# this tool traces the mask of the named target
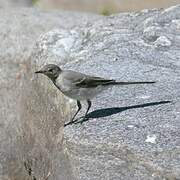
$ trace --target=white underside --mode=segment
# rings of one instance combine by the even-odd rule
[[[64,94],[69,97],[73,99],[80,100],[85,100],[94,98],[96,96],[104,90],[108,88],[101,87],[103,86],[99,86],[95,88],[84,88],[74,89],[67,91],[62,91],[63,93]]]

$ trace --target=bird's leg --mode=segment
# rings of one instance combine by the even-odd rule
[[[75,122],[77,121],[75,120],[74,120],[79,111],[81,110],[82,106],[79,100],[77,100],[77,103],[78,109],[74,115],[71,119],[70,122],[67,123],[63,126],[66,126]]]
[[[88,107],[84,116],[83,115],[81,122],[80,120],[81,125],[86,119],[86,117],[90,109],[92,104],[90,100],[87,100],[88,106]]]
[[[87,110],[84,116],[85,119],[90,109],[92,104],[90,100],[87,100],[88,106]]]
[[[87,100],[88,106],[88,107],[84,116],[80,117],[82,118],[82,120],[77,122],[75,121],[73,121],[73,124],[75,122],[75,124],[80,123],[82,124],[84,121],[88,120],[88,117],[86,120],[86,117],[90,109],[92,104],[90,100]]]

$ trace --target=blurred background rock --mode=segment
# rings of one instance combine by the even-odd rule
[[[31,6],[32,4],[32,0],[0,0],[0,6],[1,8],[6,7],[12,7],[27,6]]]
[[[80,11],[84,11],[93,12],[106,15],[113,13],[121,12],[126,11],[133,11],[140,10],[148,8],[163,8],[178,4],[180,3],[180,0],[33,0],[33,3],[38,6],[42,8],[49,9],[55,8],[56,9],[71,10]]]
[[[175,5],[180,3],[180,0],[0,0],[0,7],[11,7],[28,6],[32,6],[38,7],[44,9],[58,9],[72,11],[76,11],[91,12],[105,15],[109,15],[115,13],[129,11],[136,11],[144,9],[157,8],[164,8]]]

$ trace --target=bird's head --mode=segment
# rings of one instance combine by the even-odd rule
[[[55,81],[58,77],[62,70],[56,65],[52,64],[47,64],[49,65],[46,65],[41,69],[40,70],[35,72],[35,73],[39,73],[43,74],[47,76],[53,81]]]

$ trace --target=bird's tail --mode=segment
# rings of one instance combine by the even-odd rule
[[[121,82],[111,81],[111,82],[104,84],[107,85],[127,85],[140,84],[152,84],[157,82],[151,81],[137,82]]]

